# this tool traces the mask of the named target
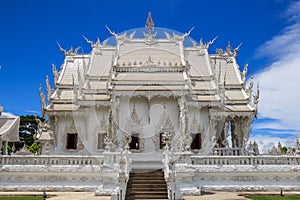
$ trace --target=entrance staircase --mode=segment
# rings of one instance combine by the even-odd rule
[[[150,170],[146,171],[144,170],[141,170],[130,173],[130,177],[127,185],[126,200],[150,199],[168,199],[167,189],[167,185],[165,180],[164,178],[164,174],[162,170]]]

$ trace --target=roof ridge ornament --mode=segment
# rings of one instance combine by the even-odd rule
[[[116,33],[116,32],[111,30],[108,26],[105,26],[106,28],[112,36],[114,36],[116,40],[116,42],[121,41],[119,42],[124,41],[128,39],[127,36],[127,32],[126,31],[122,34],[120,34],[120,35]]]
[[[241,46],[242,46],[243,43],[241,42],[235,49],[234,47],[233,56],[236,57],[237,55],[238,50],[239,51]]]
[[[52,91],[49,79],[49,77],[50,76],[46,75],[46,83],[47,95],[48,101],[50,101],[52,93],[53,89]]]
[[[39,90],[40,102],[42,106],[42,114],[43,118],[45,115],[44,110],[45,112],[46,106],[45,95],[44,95],[41,84],[39,86]]]
[[[226,48],[226,52],[228,56],[231,56],[236,57],[237,56],[237,52],[238,52],[242,44],[242,42],[235,48],[234,48],[232,52],[232,48],[230,44],[230,41],[228,41],[228,44]]]
[[[82,48],[80,46],[74,49],[73,48],[72,46],[69,50],[67,50],[63,48],[62,47],[59,43],[58,41],[56,42],[59,48],[59,51],[63,52],[65,56],[71,56],[78,55],[78,51]]]
[[[154,24],[151,13],[149,10],[148,15],[146,22],[146,26],[145,24],[147,30],[150,31],[154,30]]]
[[[214,38],[210,41],[205,44],[206,49],[209,49],[209,46],[213,44],[218,37],[217,35],[215,38]]]
[[[178,41],[184,41],[185,37],[189,36],[195,27],[192,27],[189,31],[180,36],[181,35],[177,35],[177,34],[173,32],[173,38]]]
[[[244,67],[243,71],[241,73],[242,85],[245,90],[246,80],[246,76],[248,72],[248,64],[245,64]]]
[[[259,86],[259,82],[258,81],[257,86],[256,95],[255,93],[253,102],[254,104],[255,118],[257,118],[258,109],[259,97],[259,91],[260,93]]]
[[[250,78],[250,83],[249,81],[248,89],[247,87],[245,91],[249,97],[249,102],[253,101],[252,100],[253,85],[254,83],[253,84],[254,76],[253,74]]]
[[[52,71],[54,78],[54,83],[56,87],[56,83],[57,84],[60,73],[60,71],[57,71],[56,66],[55,64],[52,64]]]
[[[101,47],[101,43],[99,37],[97,37],[97,41],[96,42],[92,42],[94,41],[88,39],[88,38],[83,35],[82,36],[86,41],[89,45],[90,43],[90,45],[92,49],[96,47]]]
[[[229,40],[228,43],[228,44],[226,48],[226,52],[229,56],[233,55],[232,48]]]

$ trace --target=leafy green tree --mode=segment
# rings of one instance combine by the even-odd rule
[[[26,146],[27,149],[34,154],[39,154],[40,151],[42,146],[40,145],[42,144],[37,143],[33,143],[31,146],[27,145]]]
[[[281,148],[281,152],[284,154],[286,154],[288,149],[286,146],[284,146]]]
[[[14,142],[15,150],[16,151],[20,150],[24,145],[31,147],[34,143],[34,140],[33,135],[37,133],[38,125],[36,118],[40,119],[41,121],[45,121],[45,119],[43,117],[31,115],[28,115],[24,116],[20,116],[20,121],[19,134],[20,142]],[[13,144],[9,145],[12,147]]]

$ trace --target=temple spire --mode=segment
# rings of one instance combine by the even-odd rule
[[[154,23],[152,19],[151,12],[150,13],[149,11],[148,16],[146,23],[146,29],[150,31],[154,29]]]

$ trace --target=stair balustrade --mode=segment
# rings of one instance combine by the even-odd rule
[[[172,152],[172,151],[169,150],[169,145],[167,142],[165,149],[163,153],[164,157],[163,162],[163,167],[164,177],[166,181],[168,190],[168,199],[173,200],[175,199],[175,189],[176,191],[175,184],[175,177],[174,164],[175,164],[174,160],[174,156]]]
[[[49,155],[45,156],[39,155],[28,155],[24,156],[20,155],[6,155],[4,156],[0,156],[0,165],[99,165],[103,163],[104,161],[104,156],[93,156],[61,155]]]

